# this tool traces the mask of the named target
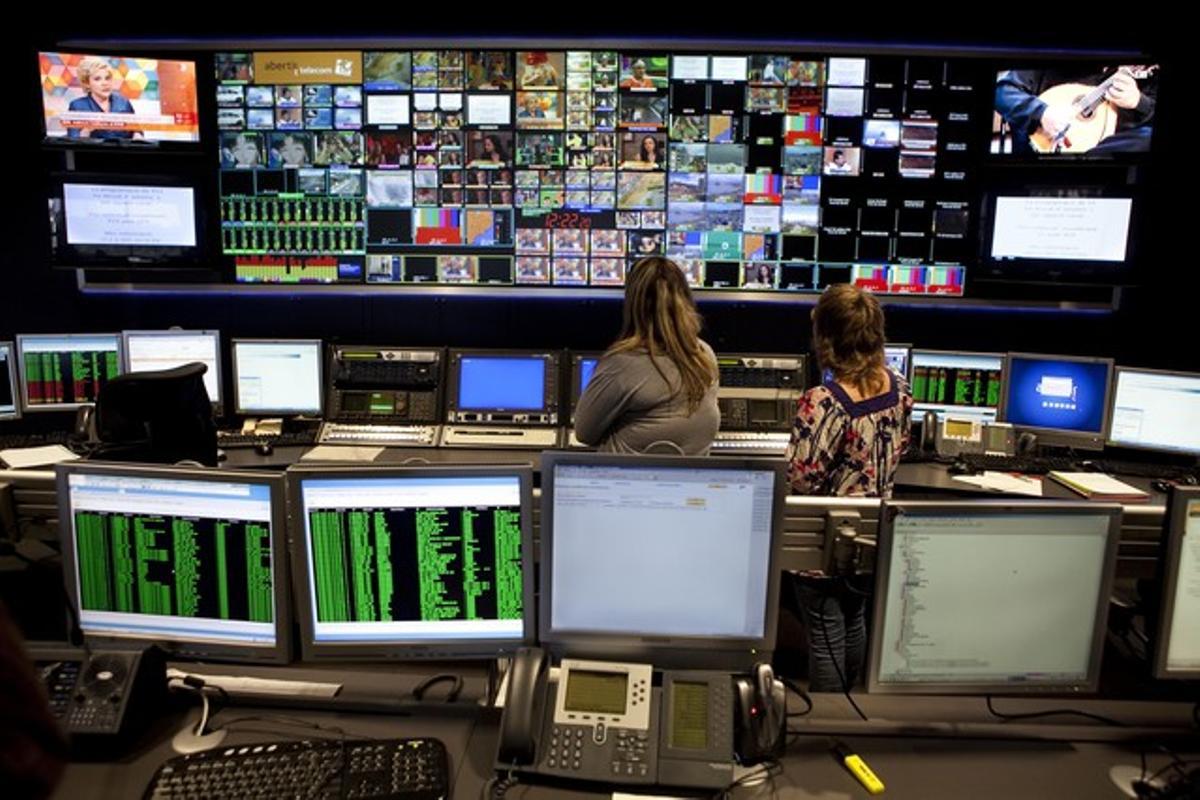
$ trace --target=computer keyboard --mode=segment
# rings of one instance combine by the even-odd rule
[[[1152,479],[1170,480],[1182,483],[1194,483],[1198,480],[1196,470],[1180,466],[1103,459],[1090,462],[1087,466],[1111,474]]]
[[[64,431],[54,431],[49,433],[35,434],[8,434],[0,435],[0,450],[18,448],[37,447],[49,445],[67,445],[71,439],[71,433]]]
[[[312,446],[316,440],[316,429],[300,430],[276,435],[244,434],[239,431],[218,432],[217,443],[218,447],[225,449],[238,448],[249,448],[264,444],[269,444],[275,448],[293,446]]]
[[[1008,456],[997,454],[963,454],[959,459],[969,468],[976,471],[991,471],[1014,472],[1029,474],[1043,474],[1053,471],[1076,471],[1077,459],[1065,456]]]
[[[259,797],[352,798],[395,798],[405,800],[440,800],[449,796],[449,774],[445,747],[439,740],[427,738],[383,740],[309,740],[220,747],[210,751],[173,758],[160,767],[143,796],[145,800],[161,798],[236,798]]]
[[[756,431],[750,432],[728,431],[720,431],[712,444],[710,452],[717,453],[766,453],[783,456],[790,441],[790,432],[770,432]]]
[[[319,441],[324,444],[335,444],[424,447],[436,447],[438,430],[437,426],[429,425],[394,425],[360,424],[327,422],[322,425]]]

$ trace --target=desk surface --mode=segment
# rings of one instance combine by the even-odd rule
[[[813,714],[793,721],[794,735],[773,784],[739,788],[734,798],[780,797],[801,800],[850,800],[867,794],[828,752],[828,733],[833,732],[864,758],[886,784],[889,798],[928,800],[974,798],[1088,798],[1098,800],[1124,797],[1108,777],[1110,768],[1120,765],[1140,768],[1140,747],[1132,743],[1077,742],[1047,739],[1011,738],[1003,725],[991,724],[994,738],[968,738],[946,734],[919,737],[898,735],[900,725],[924,726],[925,721],[942,716],[987,722],[981,698],[906,698],[864,695],[858,698],[873,722],[859,723],[841,695],[816,695]],[[380,738],[431,736],[444,741],[449,755],[453,797],[476,799],[491,774],[498,729],[497,712],[473,706],[457,706],[453,713],[437,713],[426,708],[407,716],[234,706],[215,715],[217,724],[230,724],[229,744],[337,735],[283,722],[280,717],[342,729],[347,735]],[[70,764],[54,796],[58,798],[124,798],[141,796],[158,767],[172,756],[170,737],[198,714],[195,706],[163,712],[121,757],[112,760]],[[383,668],[342,668],[338,673],[348,688],[384,690],[391,686],[399,696],[431,667],[408,664]],[[1117,714],[1134,723],[1165,722],[1186,727],[1191,708],[1185,704],[1145,703],[1107,704],[1099,700],[1071,704]],[[582,798],[607,796],[613,787],[572,787],[535,785],[512,790],[508,797]],[[329,667],[206,667],[195,670],[282,675],[304,680],[329,675]],[[466,690],[477,699],[482,689],[482,670],[471,666]],[[1025,710],[1048,700],[1003,700],[1005,711]],[[1167,758],[1153,750],[1147,759],[1152,771],[1168,764]],[[1037,728],[1082,731],[1081,738],[1091,738],[1085,727],[1064,728],[1046,722]],[[1200,738],[1193,736],[1186,751],[1200,751]]]

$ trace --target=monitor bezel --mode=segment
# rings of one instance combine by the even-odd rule
[[[162,271],[205,267],[209,251],[208,204],[207,190],[199,178],[185,171],[174,174],[72,172],[53,173],[49,178],[50,260],[54,269],[108,269],[142,271]],[[193,231],[196,243],[189,245],[122,244],[118,245],[72,244],[67,239],[65,184],[174,188],[191,191]]]
[[[15,342],[10,340],[0,340],[0,349],[6,349],[8,353],[6,375],[0,375],[0,380],[7,380],[10,388],[10,393],[13,403],[12,411],[0,411],[0,421],[10,421],[20,419],[22,414],[22,403],[19,391],[18,366],[18,357]]]
[[[474,414],[498,414],[508,416],[547,416],[551,418],[550,425],[557,424],[560,399],[558,382],[562,359],[562,351],[550,349],[498,349],[476,348],[451,348],[448,353],[447,362],[445,402],[448,420],[452,416],[463,413]],[[460,408],[459,401],[461,360],[465,357],[472,357],[502,359],[526,359],[543,358],[546,363],[542,392],[544,405],[538,409],[483,408]],[[546,385],[553,381],[554,386]]]
[[[30,340],[45,339],[88,339],[98,337],[114,337],[118,361],[118,375],[125,374],[125,367],[121,336],[119,332],[100,332],[98,333],[72,333],[58,334],[48,333],[18,334],[15,339],[19,373],[18,382],[21,408],[26,414],[75,411],[82,407],[95,405],[96,400],[83,402],[31,405],[29,402],[27,377],[24,362],[25,346]]]
[[[306,338],[288,339],[233,338],[230,342],[230,352],[232,367],[233,410],[236,414],[245,417],[259,418],[274,416],[300,417],[309,416],[319,416],[324,412],[325,404],[325,368],[323,348],[323,340]],[[245,409],[242,404],[239,385],[238,344],[277,345],[315,344],[317,348],[317,368],[318,404],[316,409],[277,408],[273,409]]]
[[[1167,655],[1171,638],[1171,621],[1176,609],[1175,597],[1180,577],[1183,545],[1189,504],[1200,502],[1200,487],[1175,486],[1168,498],[1158,568],[1158,575],[1162,589],[1155,628],[1152,674],[1156,679],[1179,680],[1200,680],[1200,663],[1193,669],[1174,670],[1167,667]]]
[[[867,691],[872,694],[941,695],[1000,695],[1092,693],[1098,690],[1102,655],[1106,637],[1109,600],[1114,582],[1120,535],[1122,507],[1116,504],[1061,501],[1033,501],[1022,503],[999,501],[895,501],[884,501],[878,529],[876,571],[867,670]],[[1093,626],[1087,673],[1082,679],[1070,681],[1033,681],[1020,683],[950,682],[881,682],[879,674],[886,609],[887,585],[892,559],[895,519],[907,509],[925,516],[954,517],[986,515],[991,516],[1044,514],[1050,516],[1108,516],[1108,531]]]
[[[573,451],[546,451],[541,458],[541,504],[539,554],[540,564],[538,622],[539,642],[558,657],[600,658],[647,662],[663,668],[723,669],[738,670],[747,669],[757,662],[769,660],[775,645],[780,587],[780,559],[783,535],[784,502],[788,490],[783,461],[777,459],[723,458],[716,460],[701,457],[615,454]],[[618,466],[656,469],[707,469],[719,472],[746,470],[772,472],[775,478],[762,637],[660,636],[633,635],[616,631],[609,633],[552,630],[553,505],[556,468],[560,466]]]
[[[226,391],[223,385],[223,377],[221,351],[221,339],[219,330],[201,329],[171,329],[153,330],[137,329],[135,330],[122,330],[121,335],[122,361],[126,373],[132,372],[132,366],[129,341],[131,337],[150,337],[169,338],[175,336],[204,336],[211,337],[215,342],[215,359],[216,383],[219,394],[219,398],[211,398],[215,416],[219,417],[223,415],[224,401]]]
[[[1037,437],[1039,445],[1062,446],[1094,451],[1102,450],[1108,437],[1111,420],[1111,406],[1114,387],[1114,362],[1113,358],[1031,353],[1009,352],[1005,354],[1004,367],[1005,380],[997,420],[1011,424],[1016,431],[1034,433]],[[1009,395],[1012,389],[1012,362],[1014,358],[1030,360],[1057,361],[1085,364],[1103,364],[1107,366],[1105,393],[1101,406],[1102,417],[1100,430],[1094,433],[1031,425],[1009,420]]]
[[[343,465],[294,465],[286,471],[288,512],[294,587],[302,657],[307,661],[412,661],[446,659],[489,659],[515,653],[517,648],[534,644],[536,632],[535,622],[533,512],[533,472],[530,464],[509,465],[432,465],[419,467]],[[312,594],[309,577],[310,545],[304,521],[303,481],[307,479],[361,480],[369,479],[509,477],[518,478],[520,492],[523,584],[523,632],[520,638],[492,638],[448,639],[436,643],[398,639],[353,643],[316,642]]]
[[[1007,354],[1003,352],[952,350],[931,349],[914,347],[910,350],[909,359],[909,378],[910,386],[914,379],[917,355],[983,357],[1000,359],[1000,398],[1002,402],[1007,388]],[[950,410],[942,411],[934,407],[938,405],[921,402],[914,402],[913,410],[914,414],[920,414],[928,411],[932,411],[940,416],[980,416],[978,412],[986,407],[974,407],[970,409],[960,406],[958,410]],[[994,409],[994,420],[999,421],[999,402]],[[955,405],[947,403],[942,405],[949,406]]]
[[[1105,443],[1109,446],[1125,448],[1151,452],[1166,453],[1176,455],[1200,457],[1200,447],[1193,449],[1178,448],[1130,443],[1113,439],[1113,421],[1116,409],[1118,391],[1121,375],[1125,373],[1134,373],[1192,378],[1200,383],[1200,373],[1166,370],[1149,369],[1117,365],[1114,369],[1110,402],[1108,432]]]
[[[87,641],[97,646],[126,645],[131,642],[153,643],[159,645],[173,658],[254,663],[289,663],[292,652],[292,614],[290,573],[287,553],[288,539],[284,478],[281,474],[263,472],[206,468],[79,461],[56,465],[56,490],[59,510],[59,530],[65,583],[69,600],[78,615],[77,566],[73,516],[70,510],[69,478],[73,475],[85,475],[190,481],[212,483],[246,483],[269,486],[271,494],[271,551],[274,569],[275,645],[263,646],[204,641],[165,639],[153,636],[102,634],[84,634]]]

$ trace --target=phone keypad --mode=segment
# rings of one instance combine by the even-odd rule
[[[581,768],[584,755],[585,739],[585,728],[581,727],[575,728],[564,726],[556,726],[552,729],[551,736],[545,760],[545,766],[552,769],[577,770]]]
[[[627,731],[619,728],[616,735],[615,757],[611,763],[612,775],[633,776],[642,777],[648,775],[648,761],[647,757],[648,735],[646,731]]]

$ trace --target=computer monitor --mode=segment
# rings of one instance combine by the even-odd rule
[[[555,352],[483,350],[451,350],[450,355],[450,374],[447,417],[449,422],[486,423],[506,423],[536,425],[553,425],[558,423],[558,387],[559,354]]]
[[[1018,428],[1036,433],[1041,444],[1068,446],[1080,449],[1101,450],[1107,434],[1109,402],[1113,364],[1112,359],[1034,354],[1008,353],[1005,364],[1006,385],[998,417]]]
[[[941,416],[964,417],[987,422],[995,421],[1002,394],[1004,354],[914,349],[911,356],[912,368],[911,386],[914,400],[914,411],[918,413],[932,411]]]
[[[576,352],[571,354],[571,383],[570,412],[572,425],[574,421],[575,409],[582,394],[590,380],[602,353],[582,353]]]
[[[16,361],[12,342],[0,341],[0,420],[9,420],[19,418],[20,414],[20,407],[17,401]]]
[[[204,363],[207,368],[202,380],[218,415],[222,407],[221,396],[220,335],[218,331],[189,331],[172,329],[147,331],[122,331],[122,340],[126,370],[131,373],[169,369],[189,363]]]
[[[39,63],[46,138],[77,146],[162,143],[167,142],[197,143],[200,139],[196,60],[169,60],[129,55],[102,55],[56,52],[39,52]],[[96,99],[101,94],[107,108],[102,107]]]
[[[287,586],[284,486],[282,476],[255,472],[77,462],[57,467],[62,550],[67,587],[84,634],[90,641],[113,642],[136,640],[158,644],[180,657],[286,663],[290,655],[290,619]]]
[[[909,365],[912,346],[907,344],[887,344],[885,347],[885,362],[886,366],[902,375],[907,379],[909,375]]]
[[[907,379],[909,378],[909,366],[912,347],[907,344],[886,344],[884,350],[884,365]],[[830,382],[833,378],[833,371],[826,367],[821,374],[821,382]]]
[[[526,467],[449,466],[420,468],[294,467],[288,473],[294,545],[293,552],[303,653],[307,660],[494,657],[533,642],[532,474]]]
[[[232,342],[235,412],[241,415],[252,416],[287,415],[319,415],[322,410],[322,344],[320,340],[262,340],[236,339]]]
[[[1154,676],[1161,679],[1200,679],[1200,487],[1174,487],[1169,498],[1163,542],[1163,555],[1159,566],[1162,591],[1155,643]]]
[[[1195,456],[1200,455],[1200,374],[1117,367],[1112,405],[1108,444],[1118,446],[1184,454]]]
[[[886,502],[880,522],[868,690],[873,693],[962,694],[1093,691],[1097,686],[1120,529],[1121,506],[1084,503]]]
[[[771,460],[725,459],[548,452],[541,457],[542,511],[540,522],[541,597],[539,611],[539,640],[560,655],[644,661],[660,667],[742,669],[765,658],[774,645],[779,581],[778,552],[785,487],[783,465]]]
[[[115,333],[104,334],[18,335],[16,340],[18,361],[20,365],[20,392],[24,411],[31,412],[73,410],[96,401],[101,387],[122,372],[120,337]]]

